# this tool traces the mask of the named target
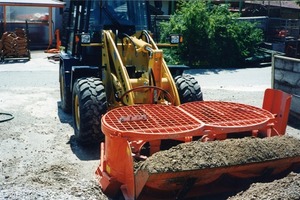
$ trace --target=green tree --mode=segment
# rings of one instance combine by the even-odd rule
[[[262,31],[256,28],[255,25],[249,22],[238,20],[239,15],[231,13],[228,8],[228,6],[214,6],[203,1],[192,0],[190,1],[184,1],[180,2],[180,7],[173,16],[171,16],[170,21],[161,24],[161,34],[162,38],[166,38],[171,33],[179,33],[183,35],[185,41],[177,48],[175,48],[168,52],[170,56],[166,58],[168,61],[175,62],[182,62],[191,66],[201,66],[206,65],[222,67],[232,67],[241,64],[245,58],[255,53],[257,44],[261,42],[263,37]]]

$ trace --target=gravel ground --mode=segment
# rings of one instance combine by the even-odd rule
[[[282,179],[276,180],[270,183],[253,183],[250,187],[250,188],[245,191],[243,191],[234,196],[227,198],[230,200],[252,200],[256,199],[265,200],[299,200],[300,198],[300,174],[294,173],[293,172],[288,175]]]
[[[51,55],[40,52],[32,52],[32,58],[29,62],[23,61],[1,64],[0,67],[0,112],[9,113],[13,115],[14,119],[0,124],[0,199],[108,199],[100,191],[96,181],[94,173],[99,163],[99,147],[93,147],[89,149],[81,149],[73,138],[72,117],[62,112],[59,107],[60,101],[59,93],[58,70],[58,64],[48,61],[47,56]]]
[[[108,199],[101,191],[96,181],[94,172],[99,164],[99,146],[82,149],[73,138],[72,117],[62,112],[59,107],[60,103],[58,75],[58,64],[47,59],[48,54],[33,51],[31,61],[19,61],[0,64],[0,112],[13,114],[14,119],[0,124],[0,199]],[[221,70],[192,70],[186,72],[195,75],[202,88],[205,100],[222,100],[239,102],[261,107],[264,89],[270,87],[270,67],[240,70],[239,69]],[[299,174],[293,173],[283,179],[269,184],[254,184],[246,191],[237,195],[236,199],[253,199],[252,197],[259,199],[277,199],[286,193],[276,187],[287,188],[294,196],[299,189]],[[300,139],[299,124],[297,122],[287,128],[287,134]],[[6,116],[1,115],[0,120]],[[260,192],[266,190],[270,193]]]

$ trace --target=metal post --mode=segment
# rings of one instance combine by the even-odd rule
[[[49,29],[49,46],[48,47],[50,48],[52,44],[53,33],[52,26],[53,26],[52,19],[52,7],[49,7],[49,16],[48,21],[49,27],[48,31]]]
[[[275,76],[275,67],[274,58],[275,54],[273,53],[272,52],[271,63],[272,67],[271,68],[271,88],[275,89],[274,88]]]
[[[6,30],[6,6],[3,6],[3,18],[4,24],[3,22],[4,33]]]

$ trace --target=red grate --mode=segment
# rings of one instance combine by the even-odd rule
[[[206,125],[210,126],[227,127],[236,127],[236,128],[240,127],[251,126],[264,123],[268,121],[273,118],[274,118],[272,114],[268,111],[263,109],[248,105],[230,102],[208,101],[204,101],[202,102],[195,102],[183,104],[179,106],[180,108],[194,116]]]
[[[107,113],[102,119],[102,124],[113,131],[122,132],[133,132],[143,134],[165,134],[180,133],[190,131],[198,128],[202,124],[187,114],[178,109],[177,107],[173,106],[146,104],[147,105],[131,106],[121,107],[113,110]]]
[[[127,137],[144,137],[158,136],[161,138],[168,138],[168,135],[173,134],[178,134],[178,138],[181,133],[186,133],[180,137],[189,136],[193,131],[197,131],[197,135],[201,135],[201,131],[205,130],[206,127],[214,128],[220,132],[225,132],[230,129],[232,131],[233,129],[237,131],[250,129],[266,127],[269,121],[275,117],[272,114],[266,110],[248,105],[228,102],[208,101],[199,102],[187,103],[176,107],[174,106],[156,105],[152,104],[122,107],[112,110],[102,117],[102,129],[105,134],[110,134],[114,135],[121,134]]]

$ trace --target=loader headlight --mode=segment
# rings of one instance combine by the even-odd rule
[[[81,43],[84,44],[89,44],[91,42],[91,38],[90,34],[84,33],[82,34],[81,35]]]
[[[170,43],[173,44],[178,44],[183,42],[183,38],[182,35],[177,34],[173,34],[171,35],[170,36]]]

